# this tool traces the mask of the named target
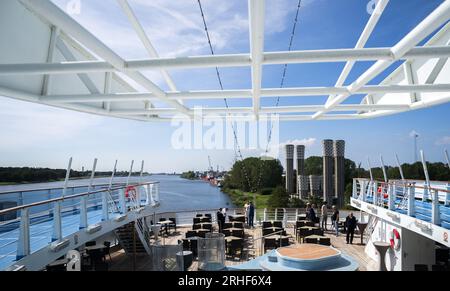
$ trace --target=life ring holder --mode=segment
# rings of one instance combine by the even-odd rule
[[[400,234],[397,229],[393,229],[391,232],[391,238],[390,240],[391,248],[397,251],[399,251],[401,247],[401,238]]]
[[[137,191],[136,187],[132,186],[128,186],[125,191],[125,197],[128,198],[135,199],[137,196]]]

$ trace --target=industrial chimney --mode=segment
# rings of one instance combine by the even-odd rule
[[[337,202],[340,208],[344,205],[345,180],[345,141],[341,140],[334,141],[334,156],[335,162],[334,160],[335,170],[335,198],[337,198]]]
[[[305,146],[303,145],[297,145],[296,149],[297,155],[297,192],[299,196],[300,199],[307,199],[308,193],[308,181],[306,176],[305,175]]]
[[[290,195],[294,193],[294,152],[295,148],[294,145],[286,145],[286,190],[289,196]]]
[[[331,203],[334,196],[333,187],[333,140],[323,140],[322,144],[323,146],[323,199],[329,203]]]

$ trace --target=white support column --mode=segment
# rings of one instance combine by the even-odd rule
[[[110,72],[106,72],[105,75],[105,79],[104,94],[109,94],[111,93],[112,79],[113,74]],[[105,102],[104,101],[103,108],[110,112],[111,110],[111,102]]]
[[[360,195],[360,199],[364,202],[368,201],[367,200],[367,194],[366,187],[368,191],[369,190],[371,185],[369,181],[368,183],[364,180],[363,180],[359,183],[361,183]]]
[[[51,28],[51,34],[49,44],[49,48],[47,56],[47,63],[53,63],[54,59],[54,54],[56,46],[56,43],[59,36],[59,30],[57,27],[53,26]],[[44,96],[49,95],[50,91],[51,81],[51,76],[49,75],[44,75],[43,85],[41,93]]]
[[[407,192],[408,198],[408,207],[407,212],[408,216],[415,217],[415,186],[416,185],[412,184],[411,185],[408,189],[408,194]]]
[[[253,99],[253,110],[256,117],[258,119],[261,105],[260,104],[262,81],[262,73],[263,71],[262,66],[264,59],[264,49],[265,7],[265,0],[249,0],[249,13],[250,35],[250,44],[252,64],[252,77]]]
[[[81,197],[80,206],[80,224],[79,229],[84,229],[88,227],[87,205],[87,202],[89,198],[89,194],[88,196],[83,196]],[[92,189],[94,179],[98,160],[95,157],[93,164],[90,180],[88,188],[88,193],[90,193]]]
[[[395,155],[396,159],[397,165],[399,169],[400,174],[402,181],[405,181],[405,178],[401,164],[397,154]]]
[[[388,209],[393,211],[394,209],[395,211],[395,205],[396,193],[397,189],[396,184],[389,184],[388,197]]]
[[[114,168],[113,169],[109,184],[109,188],[107,189],[111,189],[113,184],[113,182],[117,168],[117,166],[118,160],[115,160]]]
[[[31,253],[30,246],[30,227],[29,212],[29,208],[21,210],[21,215],[19,232],[19,236],[17,245],[17,249],[16,260],[19,260],[27,256]]]
[[[67,190],[68,186],[68,181],[69,183],[71,168],[73,159],[72,156],[69,160],[68,166],[66,171],[66,175],[64,184],[62,194],[61,196],[64,198],[66,195]]]
[[[58,241],[62,240],[62,227],[61,208],[61,201],[58,201],[54,203],[53,217],[53,225],[52,242],[54,241]]]
[[[264,208],[263,215],[263,221],[267,221],[267,208]]]
[[[429,189],[431,185],[429,175],[425,157],[424,152],[422,149],[420,152],[421,160],[423,167],[424,172],[426,180],[424,187],[422,200],[425,201],[427,201],[429,197]]]
[[[417,82],[417,76],[415,76],[415,74],[412,68],[412,64],[411,61],[407,60],[403,65],[403,68],[406,80],[407,80],[409,86],[410,85],[415,85]],[[414,103],[420,101],[420,98],[418,98],[418,94],[414,92],[412,92],[410,93],[411,103]]]
[[[131,163],[129,174],[127,178],[126,185],[127,187],[129,184],[129,183],[132,173],[134,164],[134,160],[132,160]]]
[[[103,193],[102,191],[102,221],[106,221],[109,220],[109,215],[108,198],[108,193],[106,189]]]
[[[446,195],[445,206],[450,206],[450,181],[447,185],[447,190]]]
[[[441,224],[440,215],[440,211],[439,194],[439,190],[433,190],[432,193],[432,223],[436,225],[440,225]]]
[[[385,165],[384,161],[382,156],[380,154],[380,160],[382,167],[383,174],[384,178],[384,182],[386,183],[388,182],[388,178]]]
[[[119,206],[121,214],[126,214],[128,211],[126,204],[125,197],[125,192],[123,188],[121,189],[119,189]]]

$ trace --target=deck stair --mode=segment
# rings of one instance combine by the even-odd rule
[[[138,254],[147,254],[146,248],[145,248],[143,243],[139,237],[139,235],[135,227],[135,222],[130,222],[132,223],[127,224],[122,227],[115,230],[115,233],[121,246],[125,250],[126,254],[130,255],[135,253]],[[135,249],[134,246],[134,240],[135,242]]]

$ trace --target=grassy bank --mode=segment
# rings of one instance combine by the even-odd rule
[[[223,189],[224,193],[228,194],[233,203],[236,207],[243,207],[245,203],[249,201],[253,201],[254,195],[256,195],[256,208],[269,208],[268,203],[268,201],[271,195],[262,195],[259,193],[254,193],[246,192],[236,189]]]

